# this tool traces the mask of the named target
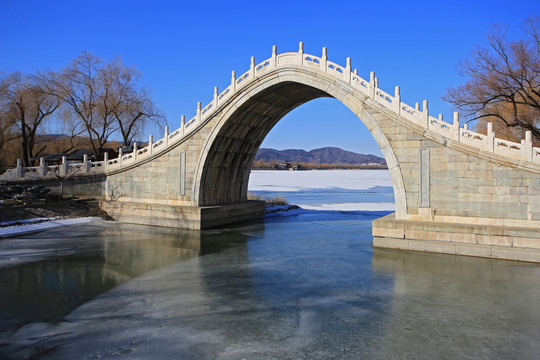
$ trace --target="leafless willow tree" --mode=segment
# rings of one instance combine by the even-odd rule
[[[24,75],[17,72],[8,75],[2,79],[1,106],[1,111],[2,123],[12,127],[12,131],[13,135],[20,139],[22,158],[24,166],[31,166],[30,162],[30,158],[42,152],[45,147],[38,149],[35,148],[36,142],[36,136],[44,121],[54,113],[58,108],[60,104],[59,99],[43,90],[48,86],[50,79],[46,76],[38,75]]]
[[[152,102],[149,92],[143,87],[139,85],[141,77],[139,72],[133,68],[123,65],[119,57],[105,67],[106,73],[111,76],[114,83],[113,90],[114,88],[111,105],[112,113],[115,120],[124,145],[130,145],[135,138],[141,135],[142,131],[149,121],[161,127],[164,122],[164,117]]]
[[[123,141],[127,145],[138,135],[148,120],[160,122],[162,118],[145,89],[139,86],[138,81],[141,75],[134,69],[124,65],[119,57],[114,58],[112,62],[106,63],[88,52],[84,52],[64,69],[57,78],[50,93],[55,93],[65,106],[69,118],[77,120],[73,128],[81,128],[89,138],[95,155],[99,157],[111,136],[118,132],[122,135]]]
[[[478,128],[487,122],[494,122],[495,132],[502,132],[512,138],[522,138],[523,131],[530,131],[537,142],[540,142],[540,49],[539,32],[540,18],[534,17],[528,19],[524,24],[522,31],[523,39],[508,39],[507,30],[500,27],[494,27],[488,36],[489,47],[476,49],[469,58],[460,63],[458,69],[461,75],[467,78],[467,82],[463,85],[448,90],[444,99],[450,102],[466,116],[469,121],[478,120]]]
[[[13,74],[5,75],[0,73],[0,151],[4,151],[4,145],[11,140],[17,137],[14,133],[13,128],[15,124],[15,119],[11,110],[12,108],[10,101],[9,92],[16,80]]]
[[[100,156],[109,137],[116,130],[113,126],[114,120],[112,116],[110,95],[112,90],[112,82],[104,74],[101,66],[102,60],[85,51],[63,70],[51,85],[50,93],[55,95],[62,101],[64,108],[64,114],[69,114],[69,118],[73,121],[72,127],[82,129],[89,138],[93,150],[96,156]]]

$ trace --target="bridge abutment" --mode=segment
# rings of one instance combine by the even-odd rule
[[[391,214],[373,221],[372,230],[374,238],[372,247],[424,252],[471,256],[498,259],[513,260],[540,263],[540,232],[533,228],[487,225],[478,225],[430,221],[400,220],[396,219],[395,214]]]
[[[249,201],[241,203],[213,206],[205,206],[201,207],[158,204],[135,202],[111,201],[101,201],[100,206],[104,211],[116,221],[127,223],[184,229],[201,230],[207,229],[248,220],[262,216],[265,206],[263,201]]]

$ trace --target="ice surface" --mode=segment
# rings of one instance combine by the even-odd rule
[[[392,186],[392,183],[389,172],[385,170],[322,170],[300,171],[282,171],[263,170],[259,171],[252,171],[250,177],[248,189],[251,191],[297,191],[309,189],[337,188],[357,190],[368,189],[377,186]]]
[[[297,204],[302,208],[309,210],[321,210],[350,211],[395,211],[395,204],[387,202],[385,203],[372,203],[353,202],[349,203],[337,203],[327,204],[313,205]]]

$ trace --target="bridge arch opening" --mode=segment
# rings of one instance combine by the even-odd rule
[[[199,206],[211,206],[238,203],[247,201],[248,185],[251,167],[259,148],[268,134],[283,117],[301,105],[318,98],[335,98],[349,108],[366,126],[375,139],[389,167],[393,185],[397,213],[406,213],[405,195],[400,167],[391,168],[392,164],[397,164],[396,157],[386,137],[368,110],[369,106],[364,103],[366,99],[357,98],[353,92],[335,87],[321,79],[307,79],[297,80],[294,75],[290,80],[285,76],[261,81],[245,91],[221,113],[207,140],[196,171],[194,187],[194,202]]]

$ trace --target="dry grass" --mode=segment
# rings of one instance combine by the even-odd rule
[[[287,200],[283,195],[279,195],[265,196],[258,194],[248,193],[248,200],[254,200],[263,201],[268,205],[288,205],[288,201]]]

